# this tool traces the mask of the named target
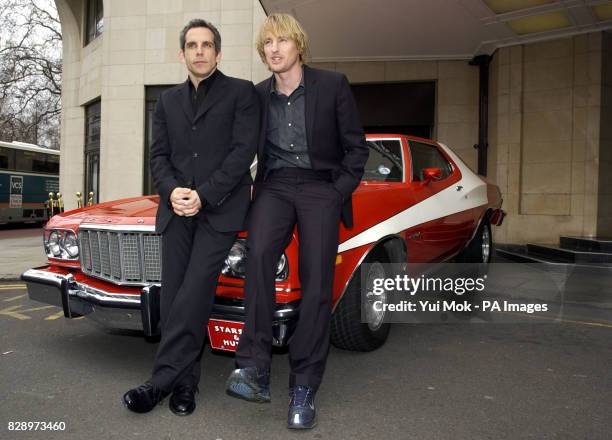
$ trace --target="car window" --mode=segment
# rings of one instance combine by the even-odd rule
[[[362,178],[363,181],[382,182],[403,182],[403,162],[401,141],[398,138],[393,140],[368,140],[369,154],[368,160],[365,166],[364,174]]]
[[[423,170],[426,168],[431,168],[435,167],[442,169],[441,179],[444,179],[452,174],[452,165],[440,152],[436,146],[419,142],[409,141],[411,158],[412,174],[413,181],[423,181]]]

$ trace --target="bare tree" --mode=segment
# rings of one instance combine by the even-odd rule
[[[9,141],[16,140],[59,148],[59,119],[61,108],[61,50],[62,42],[60,21],[53,0],[0,0],[0,139]]]

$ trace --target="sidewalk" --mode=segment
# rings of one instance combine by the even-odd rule
[[[44,253],[42,242],[42,228],[30,226],[19,227],[15,226],[2,226],[0,229],[0,280],[8,280],[12,281],[19,280],[21,275],[24,271],[33,267],[44,265],[47,259]]]

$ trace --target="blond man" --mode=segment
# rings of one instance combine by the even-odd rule
[[[287,426],[293,429],[311,428],[316,424],[315,395],[322,380],[328,352],[333,280],[340,220],[348,227],[352,226],[351,195],[360,182],[368,155],[368,151],[356,106],[346,77],[339,73],[311,68],[304,63],[309,48],[307,35],[295,18],[286,14],[272,14],[263,22],[257,41],[257,49],[262,60],[272,73],[271,77],[256,86],[262,110],[260,137],[258,145],[258,169],[255,185],[254,200],[249,216],[248,254],[245,290],[246,321],[236,354],[237,369],[232,372],[227,383],[227,394],[250,401],[270,402],[269,377],[272,340],[272,320],[275,303],[275,273],[276,263],[290,240],[296,224],[299,237],[299,270],[302,293],[299,319],[289,343],[289,358],[291,370],[289,379],[290,399]]]

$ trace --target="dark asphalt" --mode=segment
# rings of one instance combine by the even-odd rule
[[[1,376],[0,380],[2,439],[139,439],[289,439],[293,438],[342,439],[611,439],[612,428],[612,322],[589,320],[587,307],[572,323],[395,325],[385,346],[372,353],[354,353],[331,349],[325,381],[316,399],[319,412],[318,427],[310,432],[288,432],[285,427],[288,364],[286,354],[275,355],[272,374],[272,404],[258,405],[232,399],[224,394],[224,382],[234,363],[231,356],[205,351],[204,369],[196,413],[183,419],[169,412],[166,401],[148,415],[130,414],[121,404],[121,394],[148,378],[157,345],[147,343],[139,336],[105,332],[85,319],[69,320],[57,316],[58,308],[36,309],[42,305],[28,300],[23,289],[5,286],[0,291]],[[9,421],[65,421],[66,432],[8,432]]]
[[[43,230],[41,226],[36,224],[9,224],[7,225],[0,225],[0,281],[9,281],[19,280],[20,275],[27,269],[45,264],[46,258],[42,244]]]

